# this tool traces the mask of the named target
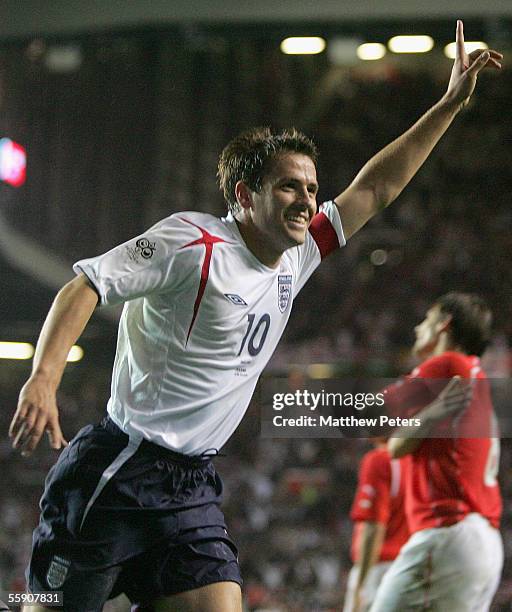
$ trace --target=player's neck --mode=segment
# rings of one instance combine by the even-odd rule
[[[449,351],[464,353],[466,352],[463,349],[452,341],[448,333],[443,332],[440,336],[438,342],[430,353],[425,358],[435,357]]]
[[[281,259],[282,251],[275,249],[269,242],[261,232],[258,232],[254,224],[244,222],[236,218],[236,222],[240,233],[245,244],[251,252],[261,263],[270,268],[278,268]]]

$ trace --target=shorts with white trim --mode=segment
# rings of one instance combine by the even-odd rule
[[[487,612],[499,584],[503,562],[503,546],[500,532],[491,526],[487,520],[477,513],[472,513],[452,526],[428,529],[416,532],[402,548],[399,555],[383,578],[370,612],[405,612],[422,610],[432,612]]]
[[[100,612],[105,601],[123,592],[134,602],[150,601],[155,597],[175,594],[222,581],[231,581],[241,584],[237,550],[227,533],[224,517],[219,507],[222,496],[222,483],[211,461],[203,457],[187,457],[144,440],[131,440],[107,417],[100,424],[83,428],[60,456],[48,474],[41,503],[41,518],[33,536],[32,557],[26,574],[29,592],[63,591],[64,612]]]

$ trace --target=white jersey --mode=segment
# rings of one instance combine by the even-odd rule
[[[304,244],[284,251],[278,268],[273,269],[262,264],[246,246],[231,215],[221,219],[208,214],[193,212],[177,213],[159,222],[145,233],[97,257],[81,260],[74,265],[75,273],[83,272],[97,289],[102,306],[126,302],[121,316],[108,411],[113,421],[127,434],[146,439],[180,453],[194,455],[222,447],[236,428],[246,411],[259,376],[270,358],[286,326],[294,298],[325,255],[345,242],[337,208],[333,202],[326,202],[311,224]]]

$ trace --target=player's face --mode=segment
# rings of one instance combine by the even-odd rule
[[[446,328],[446,318],[440,310],[439,306],[435,305],[428,310],[425,318],[415,329],[416,340],[413,349],[413,353],[417,356],[423,359],[427,358],[434,352],[439,341],[440,335]]]
[[[281,252],[291,247],[304,243],[308,227],[317,209],[316,197],[318,190],[318,186],[315,166],[311,158],[305,155],[296,153],[284,153],[274,160],[271,168],[264,179],[260,193],[253,194],[253,204],[252,219],[259,232],[267,238],[269,247]]]

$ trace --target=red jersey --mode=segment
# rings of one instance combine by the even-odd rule
[[[446,352],[424,362],[402,381],[386,389],[386,402],[395,413],[397,406],[403,406],[405,412],[410,411],[411,407],[424,407],[436,397],[449,379],[456,375],[474,380],[472,399],[465,411],[442,423],[440,431],[454,437],[436,437],[426,438],[415,452],[404,458],[404,477],[406,489],[406,514],[411,533],[428,528],[449,526],[462,520],[470,513],[476,512],[487,518],[494,527],[498,527],[502,509],[502,503],[497,477],[499,458],[499,441],[497,424],[493,409],[488,381],[477,357],[455,352]]]
[[[363,521],[380,523],[386,526],[385,538],[378,561],[387,561],[394,560],[409,537],[409,533],[404,510],[404,486],[401,467],[402,460],[391,460],[389,454],[385,448],[377,448],[365,454],[360,465],[358,485],[350,516],[355,523],[353,532],[351,553],[353,562],[357,563],[359,556],[360,538]]]

